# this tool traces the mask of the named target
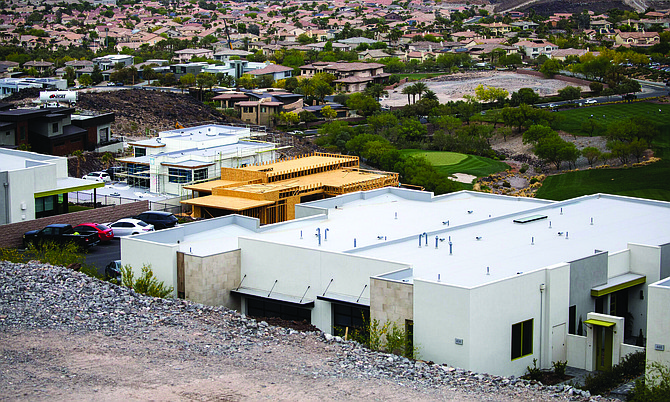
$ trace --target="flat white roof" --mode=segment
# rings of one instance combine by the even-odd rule
[[[356,193],[301,205],[328,213],[252,229],[228,223],[216,228],[211,220],[184,226],[203,224],[200,231],[197,226],[189,227],[180,243],[181,251],[202,256],[238,249],[238,237],[248,237],[270,242],[351,254],[407,264],[414,269],[392,279],[411,281],[417,278],[434,281],[438,279],[446,284],[470,288],[561,263],[574,261],[602,251],[615,252],[627,249],[629,243],[661,245],[670,243],[670,203],[607,195],[594,195],[561,202],[552,202],[520,197],[497,196],[465,191],[431,198],[430,193],[394,188],[387,188],[367,192]],[[165,235],[145,234],[138,237],[148,241],[166,239]],[[514,223],[527,217],[538,219],[525,223]],[[419,248],[419,236],[425,232],[428,238],[423,236]],[[452,255],[449,254],[449,238],[452,242]],[[321,232],[321,245],[316,232]]]
[[[61,158],[56,156],[39,154],[32,152],[0,148],[0,171],[8,171],[17,170],[54,163]]]
[[[186,149],[169,152],[161,152],[154,154],[137,157],[133,157],[118,159],[122,162],[131,163],[150,164],[151,159],[160,157],[177,159],[186,157],[193,158],[199,157],[206,158],[218,157],[220,155],[224,159],[229,156],[238,155],[244,156],[249,154],[249,152],[261,152],[267,150],[274,149],[275,145],[271,143],[255,142],[249,142],[241,141],[236,143],[197,149],[199,148]],[[165,163],[170,163],[167,161],[161,161]]]

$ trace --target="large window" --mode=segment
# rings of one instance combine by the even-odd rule
[[[249,297],[246,299],[247,311],[247,315],[260,318],[261,317],[278,317],[285,320],[298,321],[306,321],[307,323],[311,323],[311,310],[308,308],[300,307],[296,305],[272,300]]]
[[[146,156],[146,148],[142,148],[136,147],[134,149],[134,156],[137,157]]]
[[[187,183],[192,181],[192,170],[173,168],[169,168],[168,171],[169,178],[169,182],[174,183]]]
[[[198,169],[194,171],[194,180],[197,181],[206,180],[208,177],[208,169],[206,168],[202,168],[204,169]]]
[[[364,329],[366,320],[369,321],[370,313],[369,307],[350,304],[346,304],[332,303],[333,319],[333,325],[338,333],[340,330],[343,334],[346,327],[351,331],[355,328]]]
[[[511,356],[512,360],[529,355],[533,353],[533,319],[532,319],[515,324],[512,327]]]

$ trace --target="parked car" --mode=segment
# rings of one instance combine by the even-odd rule
[[[597,103],[597,100],[595,99],[587,99],[583,102],[586,104],[593,104]]]
[[[82,179],[91,180],[101,182],[109,182],[112,180],[107,172],[98,171],[94,171],[96,172],[91,172],[86,175],[82,177]]]
[[[134,217],[136,219],[138,219],[153,225],[156,230],[159,230],[173,227],[177,225],[178,219],[172,213],[160,211],[146,211]]]
[[[73,243],[82,248],[87,248],[95,245],[100,242],[99,236],[94,233],[80,233],[75,231],[71,225],[67,224],[51,224],[40,230],[34,230],[24,233],[23,238],[23,245],[26,247],[31,244],[39,246],[45,242],[52,242],[60,244]]]
[[[121,264],[121,260],[114,260],[109,263],[105,268],[105,280],[108,280],[112,279],[116,280],[116,284],[121,284],[122,278],[121,269],[122,265]]]
[[[96,233],[98,236],[101,242],[108,242],[114,238],[113,230],[109,227],[101,224],[93,223],[83,223],[74,227],[73,229],[75,232],[88,234],[91,233]]]
[[[154,231],[154,226],[143,221],[138,219],[130,218],[125,218],[117,221],[113,223],[105,224],[105,226],[109,226],[113,231],[115,237],[120,237],[132,235]]]

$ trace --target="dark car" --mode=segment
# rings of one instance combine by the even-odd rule
[[[105,280],[114,279],[117,284],[121,284],[122,277],[121,270],[121,260],[114,260],[108,264],[105,268]]]
[[[41,230],[34,230],[24,233],[23,238],[23,246],[26,247],[31,244],[37,247],[46,242],[51,242],[59,244],[73,243],[82,248],[87,248],[98,244],[100,240],[97,233],[80,233],[75,231],[71,225],[67,224],[51,224]]]
[[[178,219],[172,213],[160,211],[146,211],[134,217],[136,219],[138,219],[153,225],[155,230],[158,230],[175,227],[177,225]]]

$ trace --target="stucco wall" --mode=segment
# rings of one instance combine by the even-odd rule
[[[591,288],[607,283],[608,273],[608,256],[607,252],[602,252],[570,263],[570,289],[569,306],[576,305],[575,326],[577,330],[580,318],[584,321],[588,312],[594,311],[595,305],[595,299],[591,297]]]
[[[660,277],[665,278],[670,277],[670,244],[660,245],[661,251],[661,268]]]
[[[647,373],[651,373],[651,363],[656,362],[660,363],[668,367],[670,366],[670,314],[668,314],[668,306],[670,306],[670,286],[651,285],[648,289],[648,316],[647,337]],[[664,351],[656,350],[656,345],[662,346]]]
[[[230,290],[236,288],[239,284],[241,279],[240,272],[240,250],[235,250],[229,252],[203,257],[184,254],[185,298],[192,301],[208,305],[222,305],[239,311],[240,307],[236,298],[231,298]]]
[[[370,311],[371,319],[376,319],[383,323],[390,321],[396,322],[400,328],[404,328],[405,320],[413,320],[413,301],[414,293],[412,284],[403,282],[377,278],[371,278],[370,283]]]

